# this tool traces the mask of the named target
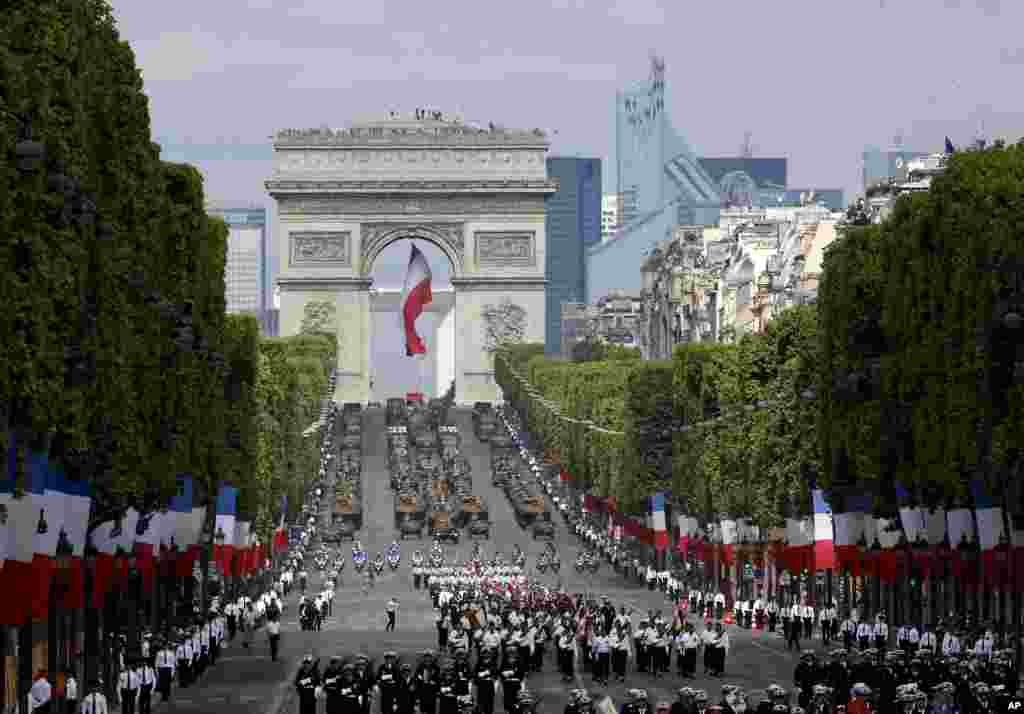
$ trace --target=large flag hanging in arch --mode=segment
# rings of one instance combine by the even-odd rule
[[[432,275],[427,261],[415,244],[413,244],[401,300],[400,315],[405,338],[406,354],[410,356],[426,353],[427,349],[415,328],[415,322],[422,313],[425,306],[432,302],[432,294],[431,285]]]

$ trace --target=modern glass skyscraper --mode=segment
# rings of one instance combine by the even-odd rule
[[[616,130],[617,192],[621,198],[620,227],[614,237],[588,250],[587,259],[588,302],[592,303],[614,289],[639,291],[640,276],[639,267],[642,256],[676,224],[699,225],[717,225],[721,201],[719,188],[701,165],[697,155],[672,125],[665,107],[666,80],[664,61],[654,57],[648,81],[618,92],[616,96]]]
[[[218,206],[207,208],[208,213],[222,218],[229,226],[227,265],[225,271],[226,305],[228,312],[236,313],[247,312],[257,316],[266,334],[272,333],[267,320],[271,311],[273,297],[270,280],[269,240],[265,208]]]
[[[545,345],[547,354],[558,354],[561,349],[561,333],[562,303],[585,303],[587,294],[585,257],[587,248],[601,243],[601,211],[602,193],[601,160],[592,158],[551,157],[547,159],[547,175],[558,180],[560,188],[547,199],[545,228],[546,238],[545,270],[547,279]]]

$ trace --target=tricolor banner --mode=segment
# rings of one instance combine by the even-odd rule
[[[651,526],[655,548],[659,551],[664,550],[668,544],[668,535],[666,525],[664,493],[658,492],[650,499],[651,521]]]
[[[844,498],[844,513],[833,513],[834,543],[834,549],[838,568],[847,569],[854,577],[862,575],[862,566],[860,548],[860,540],[865,537],[865,520],[871,509],[871,497],[864,495],[849,495]]]
[[[722,561],[727,564],[731,564],[734,560],[734,549],[738,534],[738,526],[736,520],[729,518],[725,518],[720,521],[720,528],[722,552]]]
[[[833,527],[831,507],[826,500],[822,489],[812,489],[812,497],[814,529],[814,561],[813,570],[827,570],[836,568],[836,560],[833,543]]]
[[[51,469],[51,480],[46,492],[50,510],[61,519],[55,525],[58,531],[57,539],[54,543],[54,554],[62,530],[71,550],[65,590],[62,605],[66,608],[81,608],[84,604],[84,588],[83,559],[92,502],[90,485],[86,481],[67,478],[62,468],[55,467]]]
[[[813,553],[814,533],[813,519],[805,517],[798,518],[787,518],[785,533],[786,543],[782,555],[782,559],[786,569],[792,574],[798,575],[804,567],[810,567]]]
[[[428,262],[415,244],[413,244],[400,303],[400,316],[405,342],[406,355],[411,356],[427,353],[426,346],[416,331],[415,324],[425,307],[432,302],[432,290],[431,286],[432,276]]]
[[[229,575],[229,568],[234,548],[236,529],[237,495],[238,489],[226,484],[219,486],[216,505],[214,531],[215,535],[214,546],[214,560],[219,564],[221,573],[225,575]]]
[[[981,549],[982,575],[986,584],[991,586],[1000,587],[1004,578],[1004,569],[999,566],[996,556],[997,549],[1001,544],[1004,531],[1003,514],[1002,509],[996,506],[983,483],[975,480],[971,485],[972,494],[974,498],[977,522],[978,538]]]

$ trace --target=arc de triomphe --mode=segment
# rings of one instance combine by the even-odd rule
[[[265,186],[277,203],[276,236],[279,257],[280,335],[297,334],[308,302],[329,301],[336,305],[339,376],[334,400],[367,402],[371,397],[372,272],[376,258],[391,244],[402,239],[426,240],[439,248],[450,261],[453,298],[456,399],[460,404],[496,399],[491,347],[495,332],[518,332],[524,341],[543,342],[545,318],[545,200],[558,186],[546,173],[547,138],[542,131],[473,127],[430,111],[428,119],[419,111],[414,118],[391,113],[383,120],[358,123],[344,129],[281,130],[274,137],[275,171]],[[484,315],[512,315],[512,324],[498,324]],[[374,399],[400,395],[373,394]]]

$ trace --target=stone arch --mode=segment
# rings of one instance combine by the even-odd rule
[[[360,276],[365,279],[372,279],[372,272],[376,260],[385,249],[392,244],[403,239],[422,240],[434,245],[448,258],[451,269],[450,277],[454,279],[462,277],[465,273],[464,258],[464,230],[462,224],[417,224],[395,223],[369,223],[361,225],[361,247]]]

